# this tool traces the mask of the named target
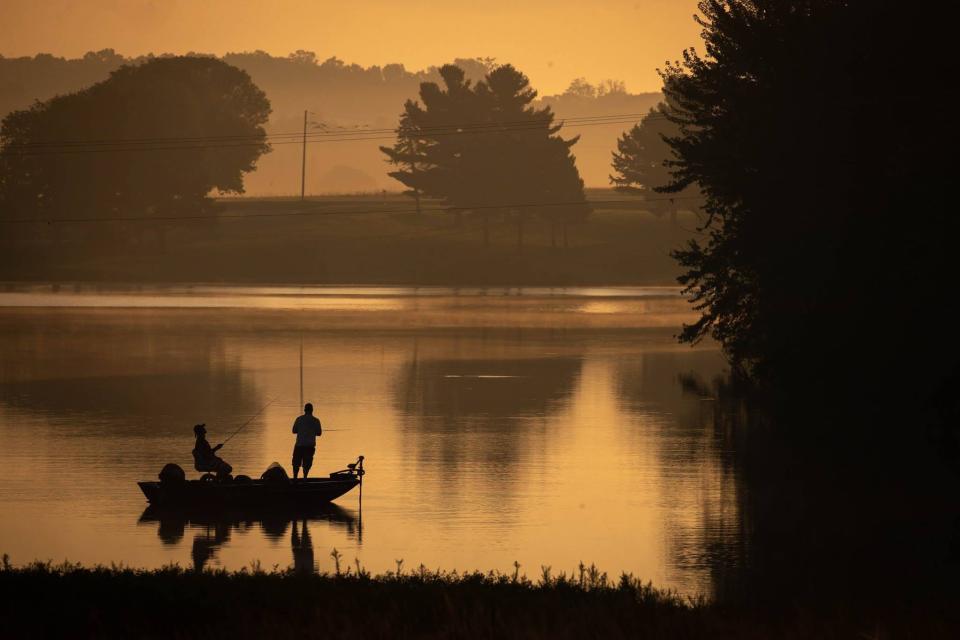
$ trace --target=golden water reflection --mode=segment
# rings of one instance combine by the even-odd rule
[[[194,567],[295,566],[332,570],[331,547],[375,572],[393,569],[396,560],[450,569],[510,569],[515,559],[532,576],[545,564],[557,571],[573,569],[580,559],[614,574],[624,570],[687,593],[710,593],[718,563],[734,562],[739,535],[735,480],[702,399],[685,394],[679,376],[692,373],[707,381],[724,369],[720,354],[710,346],[694,349],[675,345],[671,329],[659,329],[660,315],[673,314],[674,298],[665,297],[645,329],[626,329],[633,316],[613,318],[621,325],[586,325],[575,309],[584,297],[561,297],[546,313],[564,319],[551,328],[529,322],[543,298],[516,296],[517,303],[485,305],[469,295],[463,311],[445,295],[439,307],[422,298],[379,324],[367,314],[361,323],[331,311],[269,312],[259,309],[0,308],[0,548],[21,563],[37,558],[157,566],[172,562]],[[333,514],[210,518],[203,514],[152,516],[134,482],[153,477],[168,460],[190,469],[191,426],[206,421],[211,441],[219,442],[272,399],[276,399],[221,451],[238,472],[257,475],[273,460],[289,466],[292,421],[299,407],[299,349],[304,349],[304,397],[314,403],[325,428],[314,464],[318,471],[336,470],[361,453],[368,457],[361,525],[357,493],[342,497]],[[425,308],[427,318],[445,316],[443,327],[418,326]]]
[[[332,504],[309,508],[222,510],[208,510],[147,507],[138,520],[140,525],[156,527],[157,535],[162,544],[174,547],[181,546],[188,534],[192,535],[190,542],[192,567],[199,572],[218,562],[218,553],[234,536],[250,534],[251,530],[258,529],[264,538],[276,545],[288,537],[292,560],[290,564],[297,572],[314,573],[318,568],[310,529],[318,530],[321,522],[326,528],[345,533],[347,538],[362,544],[362,521],[357,512]],[[323,554],[327,551],[320,548],[319,553]]]

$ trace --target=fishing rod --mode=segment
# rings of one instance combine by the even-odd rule
[[[221,445],[224,445],[235,436],[249,424],[265,410],[269,406],[276,400],[277,400],[279,396],[275,396],[275,397],[271,399],[264,405],[253,415],[226,439],[225,439]]]

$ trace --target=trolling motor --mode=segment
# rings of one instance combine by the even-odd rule
[[[361,510],[362,508],[363,475],[365,475],[365,471],[363,467],[364,456],[360,455],[355,463],[351,463],[347,464],[347,468],[342,470],[330,473],[329,476],[332,479],[341,479],[354,478],[358,480],[359,485]]]
[[[355,463],[351,463],[347,464],[347,468],[342,470],[336,471],[329,474],[330,478],[336,479],[345,477],[346,476],[359,478],[362,482],[362,477],[365,473],[363,466],[364,456],[360,455]]]

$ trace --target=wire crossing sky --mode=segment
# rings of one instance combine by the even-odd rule
[[[386,141],[395,139],[394,129],[357,129],[342,131],[316,131],[305,134],[297,132],[272,134],[262,136],[231,136],[144,138],[103,140],[53,140],[21,144],[13,143],[0,147],[0,152],[16,155],[37,155],[134,151],[153,151],[224,148],[265,144],[276,145],[315,143],[358,141]],[[464,135],[521,133],[543,128],[546,123],[523,121],[494,123],[465,123],[442,128],[429,128],[420,130],[424,137],[434,137]],[[636,123],[642,118],[649,120],[658,120],[666,117],[659,114],[649,115],[640,112],[628,114],[617,114],[608,116],[573,118],[555,121],[551,126],[578,127],[618,124],[627,125]]]
[[[697,0],[600,0],[588,4],[580,0],[489,0],[483,3],[460,0],[368,0],[356,3],[305,0],[101,0],[5,0],[0,3],[0,56],[31,56],[41,52],[72,58],[109,47],[126,56],[154,53],[222,53],[261,50],[280,56],[299,50],[314,51],[321,60],[334,56],[364,66],[403,63],[410,71],[441,64],[456,58],[492,57],[519,67],[542,95],[561,93],[574,78],[623,80],[632,93],[660,90],[656,69],[698,43],[700,28],[693,20]]]

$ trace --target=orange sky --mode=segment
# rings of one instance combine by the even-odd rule
[[[289,0],[1,0],[0,5],[0,54],[10,57],[45,52],[73,58],[89,50],[112,48],[125,55],[159,52],[184,53],[190,51],[216,53],[261,49],[278,56],[300,49],[315,51],[321,59],[333,56],[363,65],[400,62],[415,70],[461,57],[488,56],[517,65],[543,94],[561,93],[572,78],[582,76],[593,82],[608,78],[624,80],[632,93],[660,89],[655,69],[667,59],[676,59],[684,47],[697,44],[700,29],[692,20],[697,0],[494,0],[476,1],[448,0],[356,0],[352,2]]]

